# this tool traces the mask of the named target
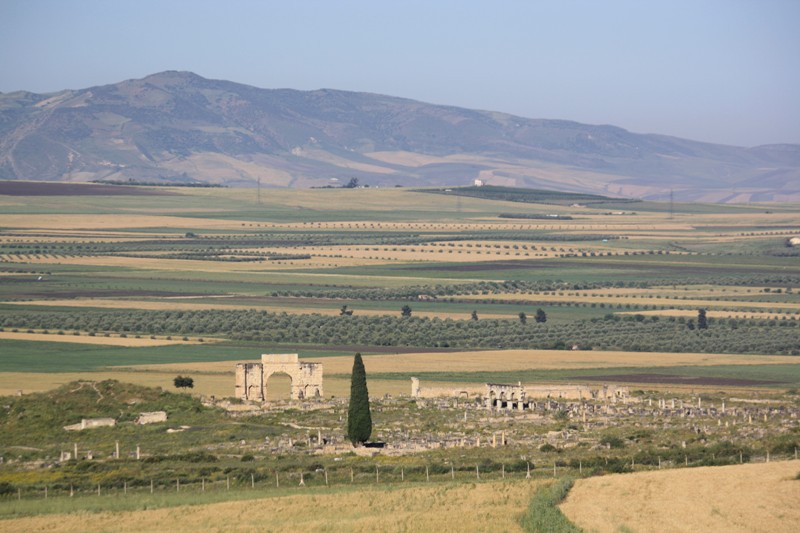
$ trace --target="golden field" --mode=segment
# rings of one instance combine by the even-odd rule
[[[463,352],[369,355],[362,357],[368,374],[399,372],[447,372],[452,370],[456,360],[460,371],[471,372],[503,370],[617,368],[641,366],[695,366],[769,364],[800,364],[796,356],[757,356],[726,354],[701,354],[608,352],[547,350],[491,350]],[[11,395],[22,389],[25,393],[46,391],[72,381],[89,379],[94,380],[114,379],[140,385],[172,389],[172,379],[179,374],[190,374],[194,379],[194,394],[225,397],[233,395],[235,361],[155,364],[115,367],[93,372],[38,373],[18,372],[0,373],[0,395]],[[350,389],[349,375],[352,369],[353,360],[351,356],[336,356],[305,360],[322,362],[325,375],[324,388],[325,396],[347,397]],[[374,396],[410,394],[410,382],[405,380],[385,380],[369,378],[369,393]],[[422,385],[426,387],[451,389],[477,386],[473,383],[423,381]],[[681,390],[681,386],[648,384],[649,389]],[[64,339],[76,340],[90,338],[85,336],[73,338],[65,334]],[[251,361],[258,361],[259,355],[254,353]],[[45,335],[47,341],[56,335]],[[118,339],[122,341],[146,339]],[[693,384],[694,389],[703,387]]]
[[[179,344],[198,344],[198,341],[169,340],[165,338],[149,339],[151,338],[118,337],[90,336],[84,333],[78,337],[69,333],[61,335],[54,333],[28,333],[4,331],[0,333],[0,339],[48,342],[59,342],[85,344],[100,345],[134,347],[159,346]]]
[[[453,371],[455,361],[459,371],[468,372],[507,370],[607,368],[640,366],[644,367],[695,366],[765,364],[800,364],[800,359],[793,356],[773,356],[725,354],[708,354],[643,352],[540,350],[488,350],[463,352],[368,355],[362,357],[367,373],[407,372],[411,370],[421,372],[440,372]],[[231,362],[211,362],[207,363],[180,363],[160,365],[143,365],[130,368],[142,370],[157,370],[214,372],[229,371]],[[316,361],[323,363],[325,374],[349,374],[352,369],[353,358],[349,356],[320,358]]]
[[[800,461],[785,461],[727,466],[655,471],[588,478],[577,481],[560,508],[571,521],[588,532],[611,533],[626,531],[634,533],[659,532],[793,533],[800,530],[800,481],[796,477],[800,471]]]
[[[488,532],[522,532],[516,518],[524,512],[540,481],[518,481],[400,486],[362,487],[352,490],[318,490],[260,499],[124,512],[105,512],[57,514],[4,520],[0,520],[0,529],[6,531],[62,533],[87,533],[112,531],[119,533],[164,532],[176,533],[215,532],[299,532],[319,531],[351,533],[385,531]]]

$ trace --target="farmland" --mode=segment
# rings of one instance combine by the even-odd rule
[[[477,466],[487,469],[477,487],[390,489],[385,504],[418,496],[444,500],[455,491],[486,490],[484,483],[510,481],[532,464],[538,480],[554,465],[575,475],[655,469],[662,461],[671,468],[765,460],[767,453],[791,458],[800,441],[797,424],[774,413],[797,410],[800,377],[800,255],[787,241],[800,232],[800,208],[787,205],[665,205],[601,198],[483,195],[480,190],[332,189],[251,191],[228,189],[112,188],[119,195],[73,185],[51,194],[25,189],[0,191],[0,395],[9,396],[0,446],[0,480],[32,497],[46,486],[62,494],[71,482],[83,495],[99,482],[118,492],[124,479],[141,488],[156,474],[153,468],[127,459],[114,466],[107,442],[120,439],[128,449],[137,442],[196,490],[199,482],[220,484],[227,469],[238,483],[306,472],[308,486],[320,485],[319,469],[346,477],[346,467],[367,478],[377,462],[392,481],[437,464],[436,476],[467,479]],[[582,421],[567,403],[540,414],[486,415],[475,402],[457,406],[409,400],[411,376],[428,386],[481,392],[484,382],[561,385],[614,383],[631,387],[638,415],[619,412],[610,420],[600,404]],[[124,412],[123,421],[135,415],[125,404],[78,403],[68,420],[42,407],[52,402],[67,406],[70,391],[89,381],[109,383],[110,390],[141,385],[130,398],[146,397],[160,387],[176,424],[208,429],[170,434],[123,425],[76,438],[100,457],[92,480],[79,470],[82,462],[21,475],[24,466],[50,464],[77,439],[60,428],[84,417]],[[288,384],[276,384],[285,399],[271,398],[277,410],[236,419],[199,397],[222,399],[233,395],[233,362],[257,360],[261,353],[293,353],[325,365],[325,406],[307,411],[287,402]],[[339,442],[353,352],[362,352],[377,410],[375,438],[391,444],[412,440],[422,448],[402,458],[345,458],[343,463],[311,455],[310,427]],[[687,417],[649,407],[665,399],[715,406]],[[178,374],[193,376],[195,404],[166,395]],[[7,409],[45,423],[24,436]],[[216,461],[193,463],[172,456],[175,447],[190,453],[213,453]],[[504,499],[513,513],[521,513],[533,491]],[[309,504],[306,495],[272,495],[299,508]],[[429,447],[452,438],[473,442],[465,448]],[[486,442],[505,430],[509,445],[487,448]],[[379,519],[369,515],[352,527],[381,527]],[[727,420],[718,414],[722,403],[740,414]],[[211,503],[241,514],[238,503]],[[317,504],[334,496],[314,493]],[[176,480],[163,478],[162,490]]]
[[[660,524],[663,530],[676,531],[779,532],[795,531],[800,520],[800,512],[795,504],[800,496],[800,484],[795,478],[800,470],[798,462],[779,463],[742,465],[663,472],[649,472],[630,475],[582,480],[578,482],[561,508],[568,518],[588,531],[615,532],[624,528],[631,531],[648,531],[655,524]]]

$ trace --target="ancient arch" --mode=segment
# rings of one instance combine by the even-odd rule
[[[235,396],[240,399],[254,401],[265,401],[267,397],[267,382],[273,374],[283,373],[289,376],[291,380],[290,399],[295,400],[310,398],[317,398],[323,396],[323,368],[321,363],[300,362],[297,354],[263,354],[261,363],[236,363],[236,377]]]
[[[292,386],[293,380],[291,375],[281,371],[279,372],[273,372],[264,376],[264,395],[267,402],[271,401],[288,400],[291,396]],[[303,399],[301,396],[299,399]]]

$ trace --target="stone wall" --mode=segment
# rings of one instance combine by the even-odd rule
[[[100,427],[110,427],[116,425],[116,420],[112,418],[98,418],[94,419],[82,419],[80,423],[66,426],[63,428],[68,431],[78,431],[86,429],[90,429]]]

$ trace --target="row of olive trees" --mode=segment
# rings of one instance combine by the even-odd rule
[[[94,311],[79,314],[52,312],[21,312],[3,315],[0,326],[7,329],[35,329],[126,332],[147,334],[152,331],[167,334],[220,335],[242,341],[315,344],[470,348],[578,348],[627,349],[638,351],[698,351],[709,352],[794,354],[800,351],[797,341],[799,325],[797,321],[781,320],[727,320],[705,319],[706,328],[689,329],[686,319],[671,317],[665,318],[628,315],[621,319],[594,319],[552,324],[548,322],[531,323],[527,320],[503,319],[459,320],[397,315],[359,316],[295,315],[252,310],[152,311]]]

